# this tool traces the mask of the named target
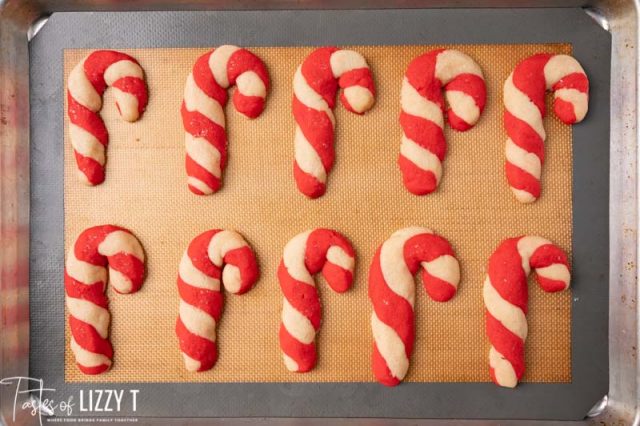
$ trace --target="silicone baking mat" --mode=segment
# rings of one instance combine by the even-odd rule
[[[31,321],[30,374],[66,395],[97,388],[138,389],[141,396],[136,413],[126,408],[119,414],[145,416],[408,417],[581,418],[607,390],[607,264],[609,71],[610,37],[580,9],[445,10],[79,13],[54,14],[30,44],[31,84],[31,236],[30,309]],[[398,228],[415,224],[429,227],[448,238],[461,258],[463,276],[458,296],[444,305],[430,301],[419,287],[417,301],[417,345],[406,382],[392,389],[379,385],[370,373],[370,305],[366,295],[366,274],[374,249]],[[446,130],[449,148],[442,185],[435,195],[417,198],[404,191],[396,162],[400,138],[398,122],[400,81],[407,64],[418,53],[441,46],[459,47],[477,60],[486,73],[489,92],[488,106],[478,126],[465,134]],[[198,198],[187,192],[183,167],[184,145],[179,110],[185,78],[196,57],[211,47],[223,44],[249,46],[266,61],[274,84],[263,117],[249,122],[228,106],[230,157],[222,192],[210,197]],[[129,227],[139,236],[147,252],[149,275],[140,294],[110,298],[113,315],[111,334],[116,353],[113,370],[101,377],[82,378],[68,356],[62,277],[65,249],[84,227],[109,222]],[[548,134],[542,198],[533,206],[519,205],[512,197],[502,175],[505,136],[501,123],[501,85],[517,60],[540,49],[573,53],[584,66],[592,86],[588,119],[571,128],[559,124],[552,114],[546,121]],[[480,290],[487,258],[503,237],[522,233],[544,234],[572,254],[572,293],[547,295],[532,284],[526,382],[511,391],[489,384]],[[378,87],[377,105],[362,118],[337,107],[337,162],[324,198],[312,202],[299,195],[292,178],[293,122],[290,111],[291,78],[296,67],[313,47],[325,45],[353,46],[367,57]],[[258,253],[263,278],[251,292],[240,297],[228,296],[219,331],[220,360],[212,371],[199,375],[185,374],[173,330],[179,302],[175,284],[179,258],[193,235],[212,227],[235,228],[244,234]],[[312,374],[288,374],[280,358],[277,337],[281,296],[274,273],[285,244],[295,233],[317,226],[333,227],[345,233],[355,244],[358,257],[355,285],[350,292],[335,296],[320,279],[319,286],[325,314],[318,340],[320,364]],[[103,113],[111,133],[106,182],[98,188],[85,188],[77,182],[65,128],[64,83],[70,69],[91,48],[114,48],[132,53],[145,68],[150,86],[150,103],[144,118],[136,124],[120,123],[108,92]]]
[[[108,90],[102,114],[110,133],[106,181],[101,185],[89,188],[78,181],[65,119],[65,246],[67,250],[82,230],[96,224],[114,223],[131,229],[140,239],[146,251],[148,275],[141,292],[123,297],[110,292],[112,318],[111,339],[116,353],[112,370],[105,374],[90,377],[79,372],[69,347],[65,352],[65,376],[68,381],[251,382],[374,382],[370,364],[372,337],[370,329],[371,308],[367,295],[367,271],[376,248],[394,231],[405,226],[425,226],[450,239],[462,266],[462,279],[457,296],[447,304],[434,302],[419,288],[416,306],[416,344],[407,381],[429,382],[488,381],[488,342],[484,336],[483,284],[487,259],[503,238],[535,232],[552,240],[571,253],[571,130],[550,113],[544,121],[548,135],[542,199],[528,206],[516,202],[503,176],[505,134],[502,127],[502,84],[519,60],[537,52],[571,53],[570,46],[557,44],[533,45],[480,45],[350,46],[365,56],[374,74],[378,101],[371,112],[359,117],[339,106],[336,110],[336,167],[329,177],[328,191],[321,199],[309,200],[297,191],[292,174],[294,122],[291,107],[293,73],[313,47],[250,48],[266,63],[273,85],[262,117],[249,121],[228,106],[229,159],[221,191],[205,198],[194,195],[186,188],[184,134],[179,113],[185,81],[195,61],[206,49],[156,49],[126,50],[145,68],[150,95],[148,110],[137,124],[121,121]],[[465,133],[445,130],[449,148],[441,188],[433,195],[418,197],[405,191],[397,164],[401,131],[398,120],[402,77],[410,60],[424,52],[444,47],[462,50],[476,60],[484,72],[488,89],[488,105],[478,125]],[[178,263],[191,238],[210,228],[236,229],[248,238],[258,254],[262,277],[253,290],[242,296],[228,295],[218,333],[219,359],[214,369],[196,375],[185,370],[174,331],[179,299],[176,283]],[[338,295],[319,282],[325,317],[318,337],[319,359],[316,369],[306,374],[289,373],[282,361],[277,338],[283,297],[275,274],[285,243],[298,232],[317,227],[331,227],[347,235],[356,247],[358,260],[353,289]],[[570,292],[549,295],[531,284],[526,382],[567,382],[571,380]],[[65,75],[91,51],[65,50]]]

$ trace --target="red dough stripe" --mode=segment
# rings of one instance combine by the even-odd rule
[[[303,373],[311,370],[314,368],[317,361],[317,355],[315,342],[308,344],[304,344],[299,341],[288,332],[284,324],[281,324],[279,330],[279,341],[282,352],[287,356],[297,361],[297,372]]]
[[[286,267],[282,261],[278,269],[278,277],[283,295],[294,308],[305,316],[309,320],[316,331],[319,329],[322,316],[322,309],[317,289],[305,283],[296,280],[288,274]]]
[[[350,242],[342,235],[330,229],[318,229],[302,233],[290,240],[284,250],[283,257],[278,269],[278,278],[284,298],[282,317],[279,334],[279,341],[286,367],[291,371],[300,372],[307,372],[315,366],[317,357],[314,340],[322,319],[322,306],[312,276],[321,271],[329,286],[336,292],[343,292],[349,289],[352,283],[355,254]]]
[[[140,289],[144,280],[144,265],[142,260],[131,254],[127,253],[117,253],[114,255],[109,257],[109,262],[111,269],[119,272],[128,278],[131,282],[132,286],[132,290],[127,292],[134,292]],[[116,288],[115,291],[119,292]]]
[[[136,97],[138,103],[137,106],[138,114],[141,116],[145,110],[148,102],[148,93],[146,89],[146,83],[141,79],[133,77],[123,77],[113,83],[113,87],[117,88],[123,92],[130,94]],[[119,112],[120,110],[120,105],[116,102]]]
[[[559,264],[569,267],[567,256],[560,248],[552,244],[547,244],[538,248],[531,257],[530,261],[531,267],[535,269],[548,267],[552,265]],[[538,275],[537,278],[539,284],[546,292],[554,292],[566,289],[566,283],[560,280],[548,278],[542,275]]]
[[[504,240],[489,258],[487,278],[484,285],[483,293],[486,310],[486,332],[491,344],[490,359],[490,375],[496,384],[507,387],[515,387],[524,374],[525,367],[524,354],[524,346],[527,335],[527,323],[525,317],[528,310],[528,299],[527,276],[530,268],[536,271],[539,283],[542,289],[548,292],[559,291],[568,288],[570,277],[567,256],[559,247],[540,237],[526,236]]]
[[[203,311],[218,321],[220,320],[223,308],[224,298],[223,294],[221,292],[195,287],[188,284],[178,277],[178,289],[180,298],[189,304]]]
[[[312,231],[309,235],[307,242],[305,257],[305,263],[310,273],[314,274],[320,271],[326,264],[326,259],[328,251],[333,247],[337,247],[346,253],[349,257],[354,257],[355,253],[349,241],[342,235],[336,232],[320,228]],[[335,286],[342,287],[341,283],[336,283],[332,276],[325,276],[330,286],[335,290]]]
[[[359,68],[357,69],[353,69],[344,73],[339,79],[338,83],[341,88],[347,88],[353,86],[359,86],[364,87],[368,89],[375,94],[375,87],[373,81],[373,77],[371,72],[369,68]]]
[[[140,118],[145,111],[148,101],[148,92],[139,63],[132,57],[124,53],[110,50],[96,50],[89,55],[73,69],[68,79],[67,99],[68,103],[68,116],[71,124],[70,137],[82,181],[90,185],[98,185],[104,181],[104,155],[108,141],[108,132],[99,113],[103,102],[95,103],[95,97],[101,98],[109,84],[119,91],[133,96],[135,102],[129,97],[116,98],[116,106],[122,118],[128,121],[134,121]],[[110,82],[104,80],[112,66],[119,69],[113,72],[120,77]],[[77,126],[86,132],[74,131],[72,126]]]
[[[393,234],[376,252],[369,271],[369,297],[373,306],[372,329],[374,340],[372,359],[372,369],[378,381],[386,386],[394,386],[400,383],[406,375],[413,350],[415,337],[414,312],[414,281],[405,277],[412,277],[422,265],[425,289],[433,300],[443,302],[454,296],[459,282],[459,266],[453,250],[447,240],[424,228],[413,227],[402,229]]]
[[[443,108],[443,98],[441,88],[437,86],[443,82],[438,81],[435,73],[437,57],[445,49],[436,49],[417,57],[410,63],[405,73],[405,76],[411,86],[412,86],[424,97],[438,104]],[[439,84],[434,84],[434,82]]]
[[[88,79],[99,94],[102,95],[106,89],[107,85],[105,81],[104,76],[110,66],[120,61],[129,61],[139,65],[139,63],[132,57],[122,52],[110,50],[97,50],[88,55],[83,64],[84,71]]]
[[[565,76],[561,79],[553,86],[552,90],[555,91],[564,88],[571,88],[576,90],[580,92],[588,94],[589,90],[589,82],[587,76],[583,73],[575,72]]]
[[[230,293],[241,294],[251,289],[260,277],[255,254],[241,235],[235,232],[215,229],[201,233],[191,241],[181,261],[177,282],[180,299],[180,309],[175,331],[178,337],[181,352],[184,356],[186,368],[191,371],[204,371],[212,368],[217,359],[215,328],[222,316],[224,297],[220,289],[221,282]],[[226,274],[226,268],[234,268],[234,273]]]
[[[293,102],[293,114],[296,122],[304,122],[305,126],[300,126],[300,130],[313,149],[317,152],[323,166],[326,170],[330,170],[333,166],[335,158],[335,153],[333,145],[334,135],[333,125],[328,115],[322,111],[315,110],[306,106],[294,97]],[[310,177],[317,180],[312,174]],[[298,163],[293,164],[299,168]]]
[[[519,63],[514,70],[513,75],[513,82],[514,86],[526,95],[536,106],[544,118],[545,114],[545,101],[546,83],[544,73],[544,68],[552,55],[543,53],[534,55]]]
[[[304,172],[300,168],[297,163],[294,162],[294,177],[300,191],[306,194],[311,198],[316,198],[322,195],[326,190],[326,185],[318,180],[313,176]]]
[[[412,193],[418,195],[424,195],[432,192],[437,188],[438,180],[435,174],[431,171],[426,171],[420,168],[410,160],[404,156],[400,154],[398,161],[399,166],[407,172],[403,174],[403,181],[406,188]]]
[[[235,294],[242,294],[251,289],[259,277],[259,272],[257,262],[252,250],[249,246],[234,249],[227,252],[224,257],[224,262],[239,269],[241,281],[239,287],[235,292]]]
[[[518,119],[507,110],[504,111],[504,125],[508,134],[516,137],[511,139],[516,145],[528,152],[532,153],[538,157],[543,164],[544,162],[544,142],[535,130],[527,123]]]
[[[527,277],[522,267],[522,259],[518,250],[517,246],[519,238],[513,238],[504,241],[496,250],[490,258],[488,268],[488,275],[491,280],[493,286],[497,290],[501,297],[511,304],[520,308],[525,314],[527,313],[528,293],[526,285]]]
[[[524,355],[524,341],[507,329],[497,320],[493,316],[487,312],[486,315],[486,328],[489,339],[497,351],[502,354],[512,366],[518,381],[521,379],[525,372]],[[493,377],[495,377],[495,373],[491,367]],[[498,384],[495,380],[494,382]]]
[[[325,100],[329,107],[333,109],[335,105],[335,98],[338,88],[338,81],[333,74],[330,63],[331,55],[338,50],[336,47],[325,47],[314,50],[304,61],[301,66],[301,72],[310,87]]]
[[[176,334],[178,337],[181,351],[193,359],[199,360],[200,364],[196,371],[200,372],[211,369],[216,363],[218,356],[217,348],[215,343],[190,332],[185,326],[182,321],[178,318],[175,329]]]
[[[565,101],[561,99],[556,99],[554,102],[554,110],[557,116],[566,124],[572,124],[576,123],[578,119],[577,119],[574,105],[570,102]]]
[[[346,88],[354,86],[359,86],[368,89],[371,94],[375,96],[375,89],[371,72],[368,68],[360,68],[358,69],[354,69],[343,74],[339,80],[339,86],[342,88]],[[340,94],[340,100],[347,110],[353,113],[360,115],[364,114],[364,111],[358,111],[354,109],[344,91]]]
[[[261,59],[256,56],[256,55],[245,49],[239,49],[232,54],[227,64],[227,71],[230,84],[234,84],[239,76],[247,71],[255,72],[265,85],[268,92],[270,83],[268,72],[265,65]]]
[[[65,270],[65,279],[64,283],[66,295],[73,298],[84,300],[86,300],[96,305],[105,309],[108,309],[108,299],[105,293],[105,283],[101,281],[98,281],[94,283],[83,283],[69,276]]]
[[[225,129],[219,125],[213,122],[201,113],[197,111],[191,111],[187,110],[183,101],[181,111],[183,123],[185,131],[195,137],[202,138],[209,142],[213,148],[220,152],[220,168],[226,167],[227,157],[227,153],[226,146],[227,142]],[[194,164],[198,164],[194,160],[189,158]],[[207,173],[213,175],[207,171]]]
[[[394,377],[388,367],[386,362],[384,358],[380,353],[375,343],[374,343],[373,347],[372,360],[372,369],[377,380],[382,384],[388,386],[397,386],[400,382],[399,378]]]
[[[474,101],[480,110],[483,111],[486,104],[486,85],[484,79],[478,75],[467,73],[462,73],[448,83],[444,88],[445,92],[450,91],[457,91],[462,92],[470,96]]]
[[[97,185],[104,181],[105,176],[104,171],[104,167],[100,163],[89,157],[85,157],[77,152],[74,152],[74,154],[78,168],[83,171],[82,172],[88,181],[93,185]]]
[[[447,147],[444,135],[443,129],[433,122],[414,116],[402,111],[400,115],[400,123],[403,128],[404,135],[416,143],[436,156],[440,161],[444,161],[447,151]]]
[[[209,259],[208,248],[212,238],[221,231],[217,229],[213,229],[202,233],[195,237],[190,243],[187,249],[187,254],[189,257],[195,268],[202,272],[209,277],[219,279],[221,276],[220,268],[217,266]]]
[[[507,162],[505,165],[505,170],[507,178],[513,188],[524,191],[532,195],[533,197],[538,198],[541,192],[541,185],[539,180],[527,172],[511,163]]]
[[[68,114],[70,122],[82,128],[93,135],[102,145],[108,145],[108,132],[101,117],[78,102],[72,97],[70,93],[67,93],[68,107]],[[80,155],[77,151],[75,155]]]
[[[193,67],[192,74],[196,85],[209,97],[215,100],[220,104],[224,106],[228,100],[228,95],[226,89],[221,87],[216,81],[213,75],[209,65],[210,58],[213,51],[210,51],[200,56],[196,61]]]
[[[231,85],[235,84],[238,77],[248,70],[256,74],[264,84],[268,93],[270,84],[268,73],[265,65],[259,58],[247,50],[241,49],[233,53],[227,64],[228,77]],[[241,90],[236,90],[233,94],[233,103],[236,110],[249,118],[255,118],[259,116],[264,108],[265,101],[264,97],[258,96],[250,96],[243,94]]]
[[[380,249],[378,249],[370,267],[369,274],[369,286],[368,293],[374,309],[375,313],[379,319],[393,329],[404,344],[406,357],[410,358],[413,352],[413,348],[415,337],[414,314],[412,304],[408,301],[391,290],[386,282],[385,282],[380,263]],[[373,347],[377,347],[375,343]]]
[[[408,267],[413,275],[419,269],[421,262],[429,262],[434,260],[441,256],[447,255],[454,256],[453,250],[447,240],[437,235],[427,233],[423,233],[412,237],[405,242],[404,249],[404,257]]]
[[[68,320],[71,333],[75,341],[82,347],[90,352],[102,354],[111,360],[113,357],[113,351],[111,343],[108,339],[103,339],[98,333],[94,327],[70,315]]]
[[[113,277],[112,286],[119,293],[133,293],[139,290],[143,282],[145,273],[143,252],[139,242],[131,232],[123,228],[110,225],[104,225],[86,229],[77,238],[69,252],[65,269],[64,281],[67,306],[69,313],[69,324],[74,342],[71,346],[79,368],[84,374],[99,374],[109,369],[113,358],[113,350],[108,339],[110,316],[108,312],[108,300],[105,293],[107,274],[107,267],[118,272],[117,277]],[[79,277],[91,278],[89,282],[82,282]]]
[[[190,176],[195,177],[199,181],[204,183],[207,187],[216,191],[221,187],[221,181],[217,177],[212,174],[206,169],[199,164],[194,161],[190,156],[186,156],[185,161],[186,170],[187,170]],[[190,184],[189,185],[190,190],[198,195],[205,195],[205,193],[197,187]]]

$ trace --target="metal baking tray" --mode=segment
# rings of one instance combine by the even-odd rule
[[[2,240],[0,313],[2,320],[0,347],[0,378],[29,376],[29,335],[36,330],[47,330],[46,324],[38,323],[39,316],[32,313],[29,323],[29,245],[31,228],[29,209],[31,197],[38,195],[36,206],[42,209],[43,194],[57,191],[55,182],[39,182],[37,191],[30,190],[29,164],[43,158],[38,167],[46,166],[46,153],[30,150],[30,113],[37,105],[29,105],[29,90],[34,81],[29,81],[29,41],[46,23],[47,16],[56,11],[111,11],[141,9],[145,10],[264,9],[298,9],[302,4],[287,0],[278,2],[221,4],[214,2],[180,2],[169,4],[161,2],[145,1],[127,5],[96,1],[83,2],[65,1],[50,2],[6,1],[0,4],[0,141],[2,180],[0,184],[0,236]],[[610,124],[609,229],[609,390],[590,412],[586,408],[584,415],[588,422],[619,422],[627,424],[637,421],[638,385],[636,350],[638,338],[636,298],[637,294],[636,260],[637,192],[636,163],[637,121],[637,4],[633,2],[539,2],[535,4],[520,2],[512,4],[508,2],[366,2],[348,1],[340,2],[304,3],[307,9],[359,9],[455,7],[584,7],[586,13],[611,34]],[[7,424],[13,424],[14,394],[1,387],[0,392],[0,415]],[[53,237],[46,226],[37,230],[45,235],[35,240],[31,237],[31,253],[38,252],[40,259],[44,254],[41,247],[34,247],[34,241],[45,241]],[[38,419],[18,409],[17,423],[37,424]],[[451,411],[438,417],[463,417],[465,409]],[[159,418],[139,417],[143,423],[159,424]],[[540,407],[540,418],[555,418]],[[516,410],[513,416],[502,414],[496,417],[519,417]],[[583,348],[588,351],[601,351],[605,348]],[[28,395],[19,395],[19,401],[28,400]],[[355,419],[340,419],[346,423],[359,421]],[[179,419],[161,419],[168,424]],[[574,353],[574,360],[580,359],[581,353]],[[51,352],[59,351],[52,342]],[[51,254],[51,260],[57,262],[57,255]],[[491,14],[491,10],[482,10],[483,15]],[[253,418],[246,421],[252,422],[265,420]],[[212,399],[225,396],[211,394]],[[211,420],[191,420],[206,423]],[[284,419],[271,419],[273,423]]]

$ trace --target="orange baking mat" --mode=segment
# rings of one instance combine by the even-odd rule
[[[67,249],[84,227],[110,223],[128,227],[140,238],[147,255],[148,276],[140,293],[118,296],[108,289],[112,314],[111,339],[116,353],[112,370],[100,376],[84,376],[76,367],[67,341],[64,379],[74,382],[374,382],[370,366],[372,339],[369,323],[371,308],[367,295],[367,271],[375,249],[398,228],[414,225],[426,226],[449,239],[461,261],[462,278],[457,296],[446,304],[432,302],[420,287],[416,299],[416,343],[407,382],[488,382],[488,343],[484,334],[484,311],[481,291],[488,257],[503,238],[524,234],[538,234],[553,240],[570,253],[572,230],[572,163],[571,130],[550,114],[545,120],[547,136],[542,198],[531,206],[515,202],[503,174],[505,134],[502,127],[502,84],[519,60],[536,52],[570,53],[570,44],[503,45],[355,46],[368,60],[376,81],[377,101],[372,111],[361,117],[347,112],[340,104],[336,109],[337,160],[325,196],[311,202],[297,191],[292,175],[294,122],[291,112],[292,76],[312,47],[251,48],[266,62],[273,85],[264,112],[257,120],[246,120],[230,106],[226,107],[230,153],[222,191],[210,197],[197,197],[186,189],[184,135],[179,111],[186,78],[196,58],[207,49],[154,49],[124,50],[138,59],[146,72],[151,101],[142,120],[131,125],[119,119],[111,93],[107,90],[103,115],[110,133],[106,181],[98,187],[88,188],[78,181],[65,118],[65,245]],[[439,192],[422,198],[405,191],[396,162],[400,143],[400,87],[405,69],[412,58],[428,50],[443,47],[458,48],[471,56],[483,67],[488,87],[488,104],[478,125],[464,134],[445,129],[449,148]],[[228,295],[218,334],[219,360],[212,370],[197,374],[185,371],[174,332],[179,300],[176,282],[179,260],[192,237],[210,228],[236,229],[244,235],[258,253],[262,277],[253,290],[242,296]],[[324,309],[323,325],[318,337],[319,361],[315,370],[306,374],[288,373],[282,361],[277,338],[282,298],[275,272],[285,243],[298,232],[317,227],[330,227],[345,233],[358,251],[354,286],[348,293],[337,295],[318,277]],[[529,335],[526,352],[527,369],[525,382],[571,382],[571,294],[545,294],[533,283],[530,288]],[[65,77],[89,50],[66,50],[64,56]]]

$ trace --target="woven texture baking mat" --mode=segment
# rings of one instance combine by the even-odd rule
[[[116,295],[109,289],[112,316],[111,339],[116,353],[112,370],[100,376],[86,376],[78,371],[68,346],[65,350],[65,381],[74,382],[374,382],[370,367],[372,337],[369,324],[371,309],[367,296],[367,271],[375,249],[398,228],[415,225],[428,227],[450,240],[461,262],[462,278],[457,296],[446,304],[433,303],[419,287],[416,300],[416,344],[406,382],[480,382],[488,380],[488,343],[484,334],[484,314],[481,289],[488,257],[503,238],[533,233],[547,237],[571,253],[572,212],[571,207],[572,170],[571,129],[549,114],[545,121],[547,136],[542,198],[532,205],[518,204],[508,188],[503,171],[505,133],[502,127],[502,84],[519,59],[540,51],[570,54],[569,44],[499,45],[355,46],[367,59],[376,81],[377,101],[373,110],[361,117],[348,113],[340,104],[336,109],[337,160],[325,196],[311,202],[297,191],[292,175],[294,121],[290,109],[293,72],[313,48],[251,48],[264,60],[270,72],[272,87],[264,113],[257,120],[246,120],[229,105],[226,109],[229,140],[229,158],[222,191],[210,197],[198,197],[187,191],[184,167],[184,135],[179,111],[185,80],[196,58],[207,49],[127,49],[144,67],[151,96],[144,118],[133,125],[119,120],[111,92],[107,91],[102,115],[111,134],[105,183],[89,189],[78,181],[65,118],[64,209],[66,250],[84,227],[109,223],[128,227],[139,237],[146,251],[148,274],[141,292],[131,295]],[[443,47],[458,48],[473,57],[483,69],[488,87],[488,104],[478,125],[464,134],[445,129],[449,150],[439,191],[429,196],[416,198],[404,189],[396,162],[402,132],[398,123],[400,86],[405,69],[412,58],[428,50]],[[212,370],[194,375],[185,371],[173,329],[179,302],[176,279],[179,261],[190,240],[201,231],[214,228],[236,229],[244,235],[258,253],[262,277],[253,290],[242,296],[227,295],[218,333],[219,360]],[[317,277],[325,314],[318,338],[318,366],[308,374],[289,373],[282,362],[277,337],[282,299],[275,272],[287,240],[305,229],[328,226],[344,233],[353,243],[358,254],[354,287],[348,292],[337,296]],[[571,294],[546,294],[530,283],[529,335],[526,348],[526,382],[571,382]],[[64,52],[65,85],[70,69],[90,51],[71,49]]]

